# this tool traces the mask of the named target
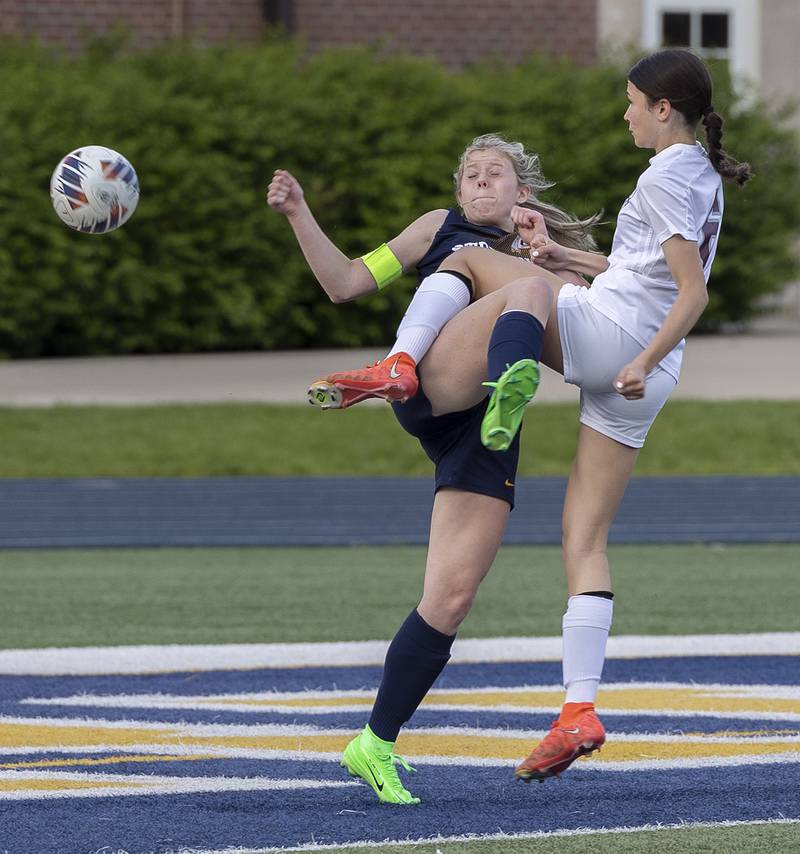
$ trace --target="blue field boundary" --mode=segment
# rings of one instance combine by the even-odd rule
[[[12,803],[7,809],[10,830],[0,840],[12,852],[43,854],[130,852],[134,854],[174,854],[178,851],[254,849],[315,844],[324,845],[411,839],[433,843],[438,837],[480,835],[501,830],[505,834],[632,827],[685,822],[714,822],[800,818],[795,788],[797,765],[755,766],[707,770],[694,781],[683,771],[642,772],[636,775],[607,774],[601,779],[581,767],[572,771],[568,786],[525,786],[515,781],[507,769],[471,768],[459,774],[457,790],[453,788],[454,773],[451,768],[426,767],[413,789],[424,801],[411,820],[405,811],[376,803],[363,786],[327,790],[217,793],[172,796]],[[335,782],[341,778],[341,770],[334,763],[262,763],[273,777],[306,774]],[[254,767],[241,762],[220,763],[219,772],[244,776],[254,773]]]
[[[63,547],[260,546],[309,546],[426,544],[433,496],[430,478],[274,477],[218,477],[210,478],[4,479],[0,481],[0,548]],[[611,543],[800,543],[800,477],[716,477],[633,478],[610,534]],[[516,504],[504,542],[511,544],[561,544],[560,520],[566,481],[563,477],[519,478],[516,487]]]

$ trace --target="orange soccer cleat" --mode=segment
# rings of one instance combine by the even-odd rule
[[[416,372],[416,363],[407,353],[399,352],[362,369],[332,373],[313,382],[308,389],[308,398],[310,403],[323,409],[346,408],[367,398],[379,398],[391,402],[403,403],[416,394],[419,382]]]
[[[574,720],[565,723],[561,718],[554,721],[550,731],[525,760],[515,769],[515,776],[527,783],[534,779],[542,782],[546,778],[559,775],[581,756],[588,755],[601,748],[605,741],[605,729],[591,707],[584,711]]]

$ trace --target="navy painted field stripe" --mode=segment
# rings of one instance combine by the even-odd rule
[[[0,712],[7,714],[24,698],[121,693],[199,694],[271,691],[336,690],[376,690],[380,680],[383,668],[370,666],[333,668],[269,668],[240,671],[215,671],[145,675],[79,676],[0,676]],[[739,656],[735,657],[630,659],[608,660],[603,675],[605,682],[663,682],[796,685],[800,661],[799,656]],[[529,685],[558,685],[561,681],[561,665],[555,662],[533,663],[449,664],[436,682],[436,689],[451,689]]]
[[[221,477],[217,478],[69,479],[5,479],[0,482],[0,547],[182,546],[424,544],[427,540],[432,497],[430,478],[302,478]],[[676,543],[709,542],[745,543],[800,542],[800,477],[637,478],[631,482],[611,534],[612,543]],[[565,486],[565,478],[520,478],[517,484],[517,511],[512,514],[505,542],[520,544],[560,544],[560,516]],[[376,526],[370,508],[381,506],[381,524]]]
[[[575,768],[561,784],[528,786],[515,782],[508,769],[473,767],[460,771],[451,767],[424,766],[413,778],[413,789],[424,801],[413,813],[413,836],[417,838],[496,832],[499,827],[507,834],[569,829],[681,822],[800,818],[800,802],[796,793],[797,764],[692,770],[691,783],[683,770],[667,770],[632,774]],[[35,851],[39,854],[61,854],[65,851],[125,850],[131,854],[187,848],[203,850],[242,847],[292,846],[313,841],[319,844],[409,838],[409,811],[382,807],[365,786],[329,790],[264,792],[244,792],[58,802],[7,802],[3,809],[3,842],[10,851]],[[343,773],[332,763],[295,763],[294,770],[324,779]]]

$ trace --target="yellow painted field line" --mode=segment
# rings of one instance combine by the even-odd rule
[[[236,749],[244,751],[278,751],[290,753],[341,753],[351,735],[348,731],[337,734],[236,735],[200,734],[191,727],[155,730],[78,727],[27,724],[3,726],[3,745],[21,750],[36,746],[46,753],[48,746],[71,747],[123,747],[132,745],[179,746],[203,753],[203,749]],[[623,740],[610,740],[602,752],[602,761],[635,761],[641,759],[663,759],[760,755],[796,752],[800,758],[800,741],[791,738],[708,740],[698,737],[673,740],[628,737]],[[464,733],[441,734],[408,730],[400,735],[398,751],[412,755],[485,758],[514,760],[527,755],[535,742],[534,738]],[[117,757],[110,761],[122,761]]]

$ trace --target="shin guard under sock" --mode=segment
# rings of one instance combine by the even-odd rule
[[[612,620],[613,602],[604,596],[592,593],[569,597],[567,610],[562,620],[563,638],[563,680],[567,693],[565,703],[594,703],[603,669],[607,640]]]
[[[495,324],[490,338],[488,350],[488,379],[495,382],[509,366],[522,359],[533,359],[538,362],[542,352],[544,332],[544,327],[536,317],[526,311],[512,310],[500,315]]]
[[[450,658],[450,650],[455,637],[446,635],[429,626],[414,608],[393,639],[387,652],[382,679],[368,725],[374,734],[385,741],[394,742],[402,726],[413,714]]]

